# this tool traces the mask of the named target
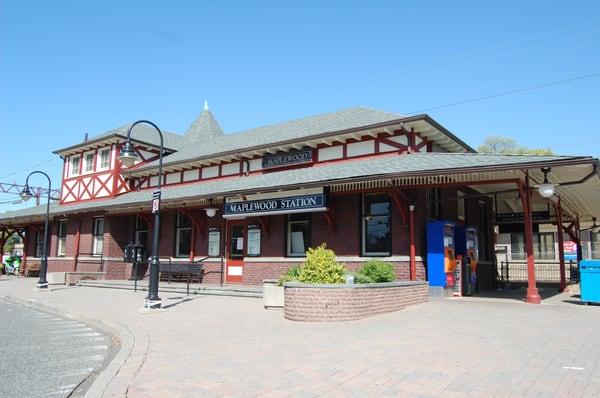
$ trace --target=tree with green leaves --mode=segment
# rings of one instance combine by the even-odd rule
[[[491,136],[486,138],[482,144],[477,149],[478,152],[483,153],[501,154],[510,155],[522,155],[526,154],[533,155],[550,155],[554,154],[550,148],[532,149],[519,145],[514,139],[501,136]]]

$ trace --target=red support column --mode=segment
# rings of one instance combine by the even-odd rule
[[[409,207],[409,224],[410,246],[410,281],[416,281],[416,271],[415,248],[415,243],[414,212],[415,206],[411,204]]]
[[[560,284],[559,291],[562,292],[566,291],[566,276],[564,256],[563,228],[562,219],[563,218],[561,200],[559,195],[558,204],[554,205],[555,212],[557,219],[557,230],[558,250],[559,254],[560,274]]]
[[[196,223],[194,222],[192,223],[191,236],[190,251],[189,255],[189,259],[190,263],[194,261],[195,253],[194,248],[195,244],[196,232]]]
[[[525,184],[521,180],[519,183],[519,190],[524,212],[525,236],[526,251],[527,255],[528,277],[528,285],[526,299],[527,303],[538,304],[542,302],[536,285],[535,268],[535,264],[533,246],[533,231],[531,209],[531,202],[528,177],[527,175]]]

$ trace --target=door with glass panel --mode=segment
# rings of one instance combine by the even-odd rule
[[[226,268],[226,282],[231,283],[242,283],[243,279],[244,258],[246,250],[245,245],[246,241],[245,236],[245,222],[242,220],[237,220],[235,221],[227,221],[228,239],[227,238],[228,244]]]

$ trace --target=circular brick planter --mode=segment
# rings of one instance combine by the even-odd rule
[[[382,313],[396,311],[411,305],[429,301],[428,283],[423,281],[400,281],[396,282],[367,284],[305,284],[294,282],[284,284],[284,315],[286,319],[298,321],[341,321],[356,320]]]

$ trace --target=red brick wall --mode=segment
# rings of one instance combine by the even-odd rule
[[[104,269],[105,271],[105,279],[110,280],[121,279],[119,280],[129,279],[132,274],[131,269],[132,271],[132,264],[120,262],[109,261],[105,263]]]
[[[352,287],[336,286],[312,285],[315,287],[296,287],[292,285],[286,285],[284,289],[284,315],[286,319],[298,321],[343,321],[356,320],[382,313],[396,311],[412,305],[429,301],[428,286],[427,282],[393,282],[384,284],[361,285]]]
[[[249,285],[261,285],[264,279],[277,279],[291,267],[295,265],[300,265],[301,262],[297,263],[281,262],[282,263],[270,262],[261,263],[255,262],[245,262],[243,270],[243,283]]]
[[[47,272],[70,272],[74,271],[73,262],[72,260],[58,260],[50,259],[52,260],[48,260],[48,267]]]
[[[330,203],[333,207],[334,223],[334,227],[333,232],[328,226],[325,216],[321,213],[315,213],[312,217],[312,234],[311,238],[313,247],[317,246],[324,242],[339,255],[356,255],[360,254],[360,194],[356,193],[350,194],[339,194],[331,195]]]
[[[302,265],[302,260],[296,263],[292,262],[245,262],[243,272],[243,283],[250,285],[261,285],[264,279],[277,279],[291,267],[295,265]],[[395,268],[397,280],[403,280],[405,281],[410,279],[409,268],[409,261],[404,262],[392,262]],[[349,272],[356,272],[366,263],[364,262],[344,262]],[[423,262],[417,262],[417,280],[426,280],[426,272]]]

